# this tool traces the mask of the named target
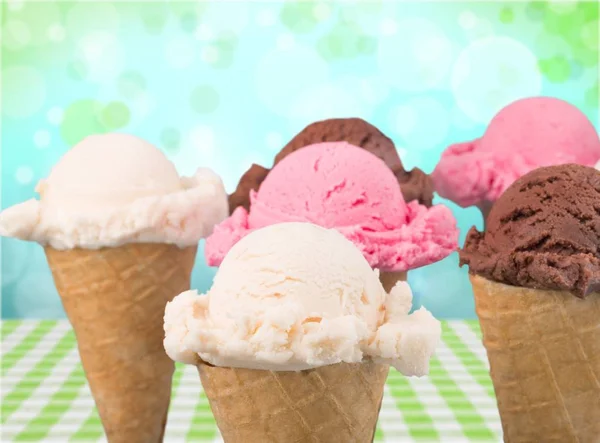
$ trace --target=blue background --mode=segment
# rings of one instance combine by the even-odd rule
[[[26,3],[15,1],[2,3],[1,202],[2,209],[34,196],[34,186],[72,145],[93,132],[126,131],[150,140],[167,153],[182,174],[190,174],[199,166],[209,166],[221,175],[230,193],[252,161],[270,167],[274,154],[307,123],[324,118],[359,116],[373,123],[394,140],[405,165],[431,172],[447,144],[481,136],[487,122],[501,107],[518,98],[531,95],[554,95],[576,104],[597,124],[598,90],[598,7],[595,3],[385,2],[280,2],[126,3],[94,2]],[[59,318],[65,316],[42,251],[39,245],[2,238],[2,317]],[[466,269],[459,269],[456,253],[441,262],[410,272],[409,279],[417,299],[440,318],[474,318],[473,300]],[[462,209],[436,198],[453,209],[461,230],[461,242],[470,226],[482,224],[478,209]],[[201,250],[193,274],[193,287],[203,291],[209,287],[215,270],[206,267]]]

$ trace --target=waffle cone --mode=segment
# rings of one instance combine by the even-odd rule
[[[388,272],[380,271],[380,276],[379,274],[380,281],[384,287],[385,291],[389,293],[394,286],[398,281],[407,281],[407,271],[397,272]]]
[[[509,286],[471,275],[477,314],[479,318],[502,423],[505,443],[600,443],[600,294],[592,294],[582,300],[565,291],[540,290]]]
[[[174,365],[163,350],[163,316],[166,303],[190,286],[190,276],[196,253],[196,246],[182,249],[173,245],[159,244],[129,244],[117,248],[57,250],[46,247],[46,256],[65,310],[75,332],[80,357],[109,443],[152,443],[162,441],[169,403]]]
[[[299,372],[279,372],[260,370],[214,367],[201,362],[197,365],[201,381],[225,443],[369,443],[373,441],[379,410],[389,366],[371,362],[352,364],[342,363]]]

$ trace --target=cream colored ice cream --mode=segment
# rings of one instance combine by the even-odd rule
[[[221,179],[209,169],[198,169],[194,176],[180,178],[174,166],[161,151],[149,143],[132,135],[114,133],[89,136],[66,153],[53,169],[47,179],[40,181],[36,188],[41,200],[32,199],[7,209],[0,214],[0,235],[34,241],[57,249],[113,247],[128,243],[172,243],[181,247],[193,245],[212,232],[213,226],[228,215],[227,198]]]
[[[400,282],[387,294],[380,283],[377,270],[373,270],[358,249],[340,233],[311,224],[294,222],[273,225],[254,231],[233,246],[223,261],[207,294],[201,296],[195,291],[183,292],[167,305],[165,313],[165,349],[172,359],[193,365],[200,359],[217,366],[275,370],[303,370],[342,362],[355,363],[369,357],[378,362],[391,364],[406,375],[423,375],[427,373],[429,361],[441,336],[440,323],[423,308],[409,315],[412,303],[412,294],[407,282]]]

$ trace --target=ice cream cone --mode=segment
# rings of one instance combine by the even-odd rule
[[[600,294],[594,293],[582,299],[566,291],[539,290],[505,285],[472,274],[471,280],[475,297],[476,309],[480,322],[501,418],[505,443],[600,443]]]
[[[394,286],[398,281],[407,281],[407,271],[397,272],[387,272],[381,271],[379,276],[381,284],[384,286],[385,291],[389,293]]]
[[[166,303],[176,295],[190,288],[190,276],[196,253],[196,246],[181,249],[175,245],[161,244],[128,244],[117,248],[56,250],[46,246],[45,252],[67,315],[75,331],[80,356],[108,441],[112,443],[152,443],[162,441],[170,398],[171,384],[174,365],[163,349],[162,319]]]
[[[200,362],[198,368],[203,387],[225,443],[250,443],[317,442],[372,443],[385,383],[390,366],[370,362],[353,364],[341,363],[298,372],[284,372],[216,367]]]

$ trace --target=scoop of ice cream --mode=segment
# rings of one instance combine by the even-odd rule
[[[211,232],[214,225],[224,219],[228,213],[226,195],[221,179],[209,169],[199,169],[193,177],[180,178],[174,166],[161,151],[143,140],[128,134],[91,135],[68,151],[54,167],[46,180],[41,180],[36,189],[41,200],[30,200],[0,213],[0,234],[47,244],[57,249],[81,248],[96,248],[134,242],[158,242],[173,243],[183,247],[194,244]]]
[[[351,145],[361,147],[383,160],[394,173],[405,200],[409,202],[415,200],[428,207],[432,205],[433,193],[433,184],[428,175],[418,168],[406,172],[399,157],[393,142],[374,126],[359,118],[342,118],[320,121],[310,124],[294,137],[276,156],[274,162],[274,166],[294,152],[307,146],[325,142],[347,142],[335,144],[341,148]],[[248,210],[250,206],[250,190],[257,191],[270,170],[257,165],[253,165],[242,177],[236,190],[229,198],[231,213],[240,205]]]
[[[241,238],[255,229],[282,222],[300,221],[314,223],[327,228],[336,228],[356,244],[373,267],[391,271],[403,271],[432,263],[445,257],[457,248],[458,234],[455,221],[449,209],[440,205],[428,208],[414,201],[406,204],[392,172],[383,161],[363,149],[341,142],[317,144],[298,150],[278,163],[268,175],[258,192],[250,191],[251,208],[249,212],[240,207],[225,221],[215,228],[213,235],[207,239],[205,250],[208,265],[219,265],[231,247]]]
[[[600,172],[592,168],[574,164],[538,168],[516,181],[495,203],[488,217],[485,232],[480,234],[474,227],[469,231],[464,248],[460,253],[461,263],[469,265],[471,272],[489,279],[512,285],[542,289],[568,290],[580,298],[600,290]]]
[[[256,164],[252,164],[250,168],[242,175],[235,191],[228,196],[228,200],[230,212],[232,212],[238,207],[242,207],[248,210],[250,205],[249,195],[254,190],[258,190],[262,182],[264,181],[270,170]]]
[[[576,107],[562,100],[548,97],[533,97],[515,101],[504,108],[493,118],[483,136],[473,141],[450,146],[443,154],[432,176],[436,190],[441,196],[449,199],[464,207],[495,201],[516,179],[538,167],[570,163],[592,166],[600,159],[600,141],[597,131],[587,117]]]
[[[278,370],[302,370],[341,362],[356,363],[368,358],[391,364],[407,375],[424,375],[428,370],[428,363],[439,340],[441,331],[439,323],[424,308],[408,315],[412,302],[412,294],[407,283],[401,282],[387,295],[378,279],[378,272],[372,270],[359,251],[338,232],[306,223],[283,223],[260,229],[245,237],[232,248],[218,270],[211,288],[205,296],[200,296],[194,291],[183,292],[167,305],[165,315],[165,349],[172,359],[192,364],[200,359],[217,366]]]

